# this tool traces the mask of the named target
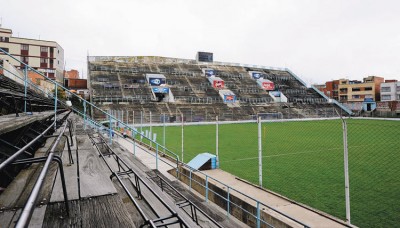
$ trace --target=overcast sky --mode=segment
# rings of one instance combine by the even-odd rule
[[[145,55],[150,56],[162,56],[193,59],[197,51],[209,51],[214,53],[214,60],[279,67],[287,67],[308,83],[321,83],[329,80],[342,78],[359,79],[369,75],[383,76],[387,79],[400,79],[400,0],[229,0],[116,0],[112,1],[90,0],[70,0],[66,1],[50,0],[0,0],[0,15],[3,27],[12,29],[15,36],[56,41],[64,48],[67,69],[77,69],[86,73],[86,55],[125,56]]]

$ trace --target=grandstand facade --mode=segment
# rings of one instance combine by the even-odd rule
[[[216,115],[221,120],[233,121],[254,119],[260,114],[266,118],[306,118],[335,116],[337,112],[347,114],[340,106],[329,104],[329,99],[314,88],[308,88],[305,83],[288,69],[219,62],[199,62],[195,60],[161,57],[146,57],[142,56],[120,57],[90,56],[88,59],[89,85],[91,101],[106,110],[120,110],[163,115],[170,123],[182,117],[186,121],[201,121],[214,120]],[[94,112],[94,117],[100,120],[105,118],[103,114]],[[154,79],[162,84],[154,84]],[[152,122],[162,121],[158,118]],[[131,116],[130,122],[135,121]]]

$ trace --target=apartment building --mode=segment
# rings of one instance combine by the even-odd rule
[[[0,28],[0,48],[9,53],[19,60],[29,65],[33,68],[41,72],[50,78],[55,79],[60,82],[62,81],[64,66],[64,50],[57,42],[53,41],[14,37],[11,29]],[[0,57],[6,60],[16,67],[21,69],[25,67],[15,60],[6,55],[1,52]]]
[[[380,88],[382,82],[384,82],[384,78],[375,76],[368,76],[361,81],[344,79],[340,79],[338,83],[338,93],[340,102],[354,102],[375,101],[380,101]]]
[[[400,82],[399,82],[396,80],[387,80],[383,83],[381,83],[381,101],[400,101]]]

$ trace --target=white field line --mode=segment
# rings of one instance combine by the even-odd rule
[[[284,154],[270,155],[262,156],[262,158],[277,157],[293,155],[302,154],[313,153],[326,151],[339,150],[339,149],[341,150],[344,148],[342,147],[338,147],[334,148],[320,150],[306,151],[301,152],[289,153]],[[257,159],[260,157],[256,156],[258,157],[253,157],[240,159],[232,160],[224,160],[223,163],[232,162],[240,161]],[[378,146],[375,144],[373,145],[368,145],[350,146],[348,147],[349,149],[354,148],[365,147]]]

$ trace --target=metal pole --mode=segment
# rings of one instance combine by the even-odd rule
[[[350,201],[349,184],[349,180],[348,153],[347,129],[347,125],[346,121],[342,119],[343,127],[343,135],[344,155],[344,162],[345,182],[345,194],[346,214],[346,220],[348,224],[351,224],[350,213]]]
[[[181,112],[181,120],[182,124],[181,131],[181,145],[182,155],[181,160],[183,164],[184,160],[184,126],[183,115]]]
[[[86,121],[87,123],[86,114],[86,99],[84,102],[84,106],[83,104],[84,108],[84,128],[86,131]]]
[[[109,145],[113,144],[112,143],[112,120],[110,115],[109,117]]]
[[[24,113],[28,112],[27,111],[27,88],[28,72],[28,68],[29,67],[25,66],[24,77]]]
[[[125,111],[121,110],[121,116],[120,121],[123,122],[124,122],[124,112]],[[122,126],[121,125],[121,127],[122,127]]]
[[[163,122],[163,141],[164,153],[165,151],[166,139],[166,135],[165,134],[166,130],[165,127],[166,129],[165,120],[165,112],[164,114],[163,117],[164,115]]]
[[[152,147],[153,136],[152,138],[153,134],[152,136],[152,112],[151,111],[149,112],[150,118],[150,130],[149,134],[150,142],[150,147]]]
[[[257,228],[260,228],[260,203],[261,202],[257,201]]]
[[[158,143],[156,143],[156,170],[158,170]]]
[[[262,186],[262,152],[261,129],[261,118],[262,117],[258,116],[258,148],[259,164],[259,184],[261,188]]]
[[[205,189],[206,187],[205,192],[205,201],[208,202],[208,175],[206,175],[206,184]]]
[[[143,131],[143,113],[141,110],[141,124],[140,131],[142,132],[140,132],[142,135]],[[142,137],[143,138],[141,135],[141,142],[142,141]]]
[[[217,156],[216,166],[218,169],[219,165],[219,124],[218,120],[219,122],[218,116],[216,116],[216,158]]]
[[[57,106],[58,92],[57,85],[55,82],[55,96],[54,111],[54,116],[55,114],[54,119],[55,117],[54,121],[55,125],[54,123],[54,130],[58,129],[57,128],[56,126],[57,122],[56,123],[57,117]]]
[[[231,215],[230,214],[230,188],[231,187],[227,186],[227,216]]]
[[[189,191],[193,190],[192,189],[192,169],[190,169],[189,180]]]

